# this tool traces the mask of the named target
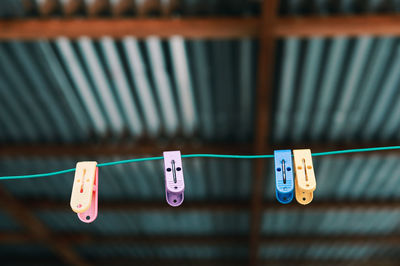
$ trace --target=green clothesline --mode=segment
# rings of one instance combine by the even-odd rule
[[[238,159],[256,159],[273,158],[273,155],[229,155],[207,154],[190,154],[186,155],[182,155],[182,158],[215,158]],[[396,150],[400,149],[400,146],[389,146],[385,147],[379,147],[369,148],[353,149],[316,153],[312,153],[312,157],[332,155],[353,153],[366,152],[377,151],[392,150]],[[70,169],[63,170],[47,173],[27,175],[11,176],[6,176],[0,177],[0,180],[20,179],[33,178],[37,178],[57,175],[76,171],[74,167]],[[100,167],[109,166],[129,163],[146,161],[159,160],[163,159],[162,155],[157,157],[152,157],[142,158],[123,160],[111,162],[101,163],[96,166]]]

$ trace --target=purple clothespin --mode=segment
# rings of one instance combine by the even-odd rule
[[[181,205],[184,199],[184,190],[185,188],[184,183],[184,179],[182,165],[181,155],[180,151],[169,151],[163,153],[164,159],[165,182],[166,194],[166,199],[169,205],[175,207]]]

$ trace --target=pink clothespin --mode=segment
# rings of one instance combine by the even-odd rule
[[[98,210],[98,173],[97,162],[77,162],[76,168],[70,203],[72,210],[77,213],[78,217],[82,222],[89,223],[93,222],[97,218]]]
[[[166,196],[167,203],[171,206],[176,207],[182,204],[184,197],[184,188],[185,190],[184,181],[184,177],[183,173],[181,155],[180,151],[169,151],[163,153],[164,159],[164,163]]]

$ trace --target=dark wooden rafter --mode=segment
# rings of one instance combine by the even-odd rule
[[[164,266],[179,266],[183,265],[200,266],[227,266],[246,265],[246,261],[242,259],[194,259],[158,258],[143,258],[119,257],[114,257],[110,258],[104,258],[93,260],[93,264],[98,265],[141,265]],[[374,258],[372,259],[359,260],[349,259],[334,260],[320,259],[295,259],[273,260],[270,259],[266,260],[263,259],[258,262],[262,265],[279,266],[287,265],[300,266],[352,266],[361,264],[364,266],[398,266],[398,260],[385,258]],[[14,265],[26,265],[32,263],[32,259],[25,256],[18,258],[5,258],[2,262]],[[51,259],[36,259],[33,261],[38,262],[38,265],[54,265],[59,264],[59,262]]]
[[[355,15],[353,16],[341,16],[283,17],[276,18],[275,23],[267,30],[258,17],[216,17],[198,18],[194,17],[180,18],[172,18],[168,17],[156,18],[141,17],[137,18],[99,18],[81,19],[73,18],[23,19],[0,19],[0,39],[19,39],[32,40],[40,38],[52,39],[62,36],[74,39],[84,35],[93,38],[108,36],[115,38],[120,38],[129,35],[139,38],[145,38],[149,36],[157,36],[161,38],[166,38],[177,35],[192,39],[214,39],[256,37],[265,38],[260,36],[260,32],[275,39],[291,36],[303,37],[320,36],[332,37],[337,36],[349,36],[349,37],[366,35],[379,36],[400,36],[400,15]],[[107,9],[106,2],[97,1],[89,7],[87,13],[95,15]],[[115,6],[113,12],[117,15],[124,13],[128,8],[122,1],[120,5]],[[53,13],[55,6],[51,2],[42,7],[42,12]],[[75,13],[77,3],[64,6],[72,9],[66,15]],[[172,12],[173,7],[167,6],[164,13]]]
[[[274,34],[278,37],[296,36],[301,37],[323,36],[327,37],[342,36],[360,36],[364,35],[381,36],[400,36],[400,16],[396,15],[362,15],[342,16],[329,16],[295,17],[282,17],[278,19],[274,29]]]
[[[70,245],[92,244],[105,245],[140,245],[153,246],[162,245],[211,246],[245,246],[248,239],[245,235],[225,235],[221,236],[187,235],[183,236],[175,235],[146,236],[130,235],[94,235],[87,233],[59,233],[54,235],[55,238]],[[400,245],[400,235],[375,235],[361,234],[353,235],[346,234],[312,235],[286,234],[284,235],[265,235],[261,236],[260,241],[261,245],[266,246],[282,245],[291,246],[302,246],[315,244],[328,245],[342,244],[353,245],[363,245],[376,244],[395,247]],[[39,243],[38,239],[25,234],[5,232],[0,232],[0,243],[13,243],[17,244],[32,243]]]
[[[256,104],[256,124],[254,140],[254,150],[255,154],[263,154],[268,144],[269,135],[270,113],[270,105],[272,93],[272,87],[273,59],[275,43],[275,37],[273,34],[273,28],[275,24],[277,16],[278,0],[271,0],[267,1],[263,1],[262,8],[261,25],[259,33],[260,44],[258,59],[258,78]],[[262,202],[264,187],[264,178],[265,164],[263,160],[257,160],[254,164],[254,169],[252,189],[250,230],[249,243],[250,250],[249,259],[249,264],[253,266],[257,265],[260,242],[260,235],[262,211]]]
[[[52,39],[62,36],[70,38],[77,38],[83,36],[87,36],[93,38],[99,38],[105,36],[110,36],[116,38],[121,38],[127,36],[134,36],[137,38],[145,38],[151,36],[157,36],[161,38],[167,38],[174,35],[179,35],[186,38],[195,39],[199,38],[208,39],[238,38],[248,36],[255,36],[258,31],[259,18],[187,18],[183,19],[159,18],[142,18],[132,19],[124,18],[106,19],[102,18],[78,19],[38,19],[16,20],[0,20],[0,39],[17,39],[32,40],[40,38],[45,38]],[[97,9],[93,6],[89,12],[100,12],[92,9]]]
[[[65,242],[60,239],[54,238],[50,230],[38,219],[35,216],[29,208],[18,200],[11,194],[4,189],[4,188],[0,186],[0,206],[5,210],[18,222],[27,230],[31,237],[41,243],[45,244],[59,256],[62,260],[71,265],[90,265],[85,261],[73,250],[69,244]]]

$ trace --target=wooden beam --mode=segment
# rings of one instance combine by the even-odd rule
[[[5,244],[18,244],[31,242],[35,242],[36,237],[35,239],[32,235],[29,235],[25,233],[5,232],[0,232],[0,243]]]
[[[188,265],[195,266],[201,266],[205,265],[210,266],[222,266],[227,265],[231,266],[240,265],[246,265],[246,262],[242,259],[204,259],[200,258],[194,259],[159,258],[150,258],[118,257],[114,257],[112,258],[99,258],[93,261],[93,264],[100,265],[133,265],[172,266]],[[280,266],[288,265],[299,266],[352,266],[356,265],[371,266],[398,266],[398,259],[394,258],[374,258],[372,259],[363,259],[359,260],[351,259],[304,259],[300,258],[294,259],[269,259],[267,260],[263,259],[259,261],[259,265]],[[22,256],[18,258],[12,257],[2,259],[2,262],[11,265],[27,265],[33,263],[39,265],[57,265],[61,263],[57,260],[51,259],[32,258],[27,256]]]
[[[259,33],[260,40],[260,44],[258,60],[258,72],[257,76],[258,85],[256,94],[257,104],[257,112],[255,133],[254,140],[254,150],[255,154],[261,154],[265,153],[265,148],[268,143],[269,136],[270,112],[270,105],[272,93],[272,83],[274,58],[275,38],[273,31],[277,14],[278,0],[270,0],[268,1],[263,1],[262,8],[261,25]],[[252,266],[256,265],[258,261],[259,245],[262,205],[262,200],[264,188],[264,177],[265,165],[264,160],[257,160],[254,164],[254,175],[252,187],[250,234],[249,244],[250,250],[249,259]]]
[[[200,38],[211,39],[257,37],[261,28],[264,35],[274,36],[274,38],[294,36],[302,37],[323,36],[327,37],[340,36],[360,36],[364,35],[383,36],[400,36],[400,15],[354,15],[352,16],[329,16],[307,17],[279,17],[267,33],[266,26],[261,26],[259,18],[255,17],[247,18],[236,17],[224,18],[143,18],[136,19],[126,18],[92,18],[86,19],[70,18],[58,19],[54,18],[44,19],[29,19],[21,20],[17,19],[5,20],[0,20],[0,39],[20,39],[29,40],[42,38],[53,39],[62,36],[70,38],[76,38],[84,35],[93,38],[98,38],[106,35],[116,38],[127,36],[134,36],[138,38],[144,38],[155,35],[161,38],[167,38],[173,35],[180,35],[187,38],[194,39]]]
[[[155,235],[151,236],[129,235],[93,235],[86,233],[60,233],[54,235],[58,240],[71,245],[93,244],[104,245],[142,245],[151,247],[158,245],[213,246],[244,246],[248,238],[243,235],[208,236],[200,235]],[[363,234],[329,235],[312,235],[286,234],[284,235],[263,235],[260,239],[260,244],[264,246],[284,245],[291,246],[319,244],[324,245],[346,244],[355,245],[370,245],[368,244],[391,246],[400,246],[400,235],[367,235]],[[31,237],[25,234],[20,233],[0,232],[0,244],[12,244],[37,243],[37,239]]]
[[[162,152],[166,150],[181,150],[182,154],[199,153],[233,154],[252,154],[252,148],[250,144],[237,144],[237,145],[228,143],[224,144],[209,144],[178,142],[158,143],[156,142],[144,141],[134,144],[124,143],[115,145],[111,144],[101,145],[103,144],[61,145],[42,145],[38,144],[28,145],[24,145],[0,146],[0,156],[85,156],[132,156],[136,155],[142,157],[146,155],[162,156]]]
[[[87,19],[41,19],[11,20],[0,20],[0,39],[19,39],[28,40],[44,38],[47,39],[53,39],[62,36],[70,38],[77,38],[83,36],[87,36],[91,38],[99,38],[105,36],[120,38],[127,36],[134,36],[138,38],[145,38],[151,36],[157,36],[161,38],[166,38],[177,35],[192,39],[200,38],[205,39],[215,39],[251,37],[257,35],[259,22],[258,18],[179,18],[169,19],[165,18],[161,19],[157,18],[129,19],[122,18],[114,19],[100,19],[95,18]]]
[[[45,244],[57,254],[62,260],[71,265],[88,265],[88,263],[81,258],[68,244],[53,237],[49,229],[38,219],[35,216],[29,208],[18,200],[11,194],[2,187],[0,185],[0,206],[5,210],[28,231],[31,236],[38,241]]]
[[[355,15],[347,16],[326,16],[304,17],[283,17],[278,19],[273,33],[278,37],[286,37],[290,36],[305,37],[309,37],[322,36],[326,37],[343,36],[361,36],[365,35],[382,36],[400,36],[400,15]]]

